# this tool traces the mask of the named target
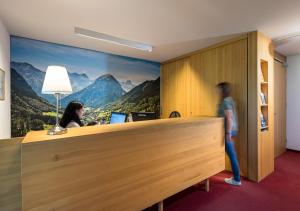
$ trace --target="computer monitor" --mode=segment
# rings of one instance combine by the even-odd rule
[[[110,124],[121,123],[122,123],[126,122],[127,114],[125,113],[116,112],[112,112],[111,115],[110,120]]]
[[[156,119],[156,113],[154,112],[131,112],[132,116],[132,120],[135,121],[133,122],[138,121],[152,120]]]

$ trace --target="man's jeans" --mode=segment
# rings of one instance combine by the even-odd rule
[[[228,156],[230,160],[231,165],[234,178],[235,181],[239,182],[240,180],[240,172],[239,165],[235,149],[234,144],[235,143],[231,140],[225,140],[225,149]],[[237,135],[237,132],[233,130],[231,136],[233,137]]]

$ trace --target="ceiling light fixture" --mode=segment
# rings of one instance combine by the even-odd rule
[[[74,32],[77,36],[78,35],[99,40],[111,43],[129,47],[145,51],[152,52],[153,47],[152,46],[147,44],[134,41],[132,41],[120,38],[105,34],[89,30],[77,27],[74,28]]]

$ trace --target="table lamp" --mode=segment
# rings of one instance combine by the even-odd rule
[[[68,74],[68,73],[65,67],[59,66],[48,66],[43,84],[42,91],[43,94],[54,94],[56,98],[56,123],[54,127],[48,130],[48,134],[51,135],[55,135],[62,134],[67,132],[67,129],[60,127],[58,120],[59,101],[61,96],[61,94],[67,94],[72,93],[72,89]]]

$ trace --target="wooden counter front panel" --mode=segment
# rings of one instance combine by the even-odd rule
[[[165,121],[157,120],[157,124],[144,125],[131,129],[64,139],[58,140],[23,144],[22,149],[23,210],[85,210],[140,210],[150,206],[219,172],[225,169],[225,159],[223,137],[223,119],[211,118],[212,119],[176,120]]]
[[[0,211],[20,211],[21,209],[21,150],[21,144],[22,138],[16,138],[10,139],[0,140]]]

